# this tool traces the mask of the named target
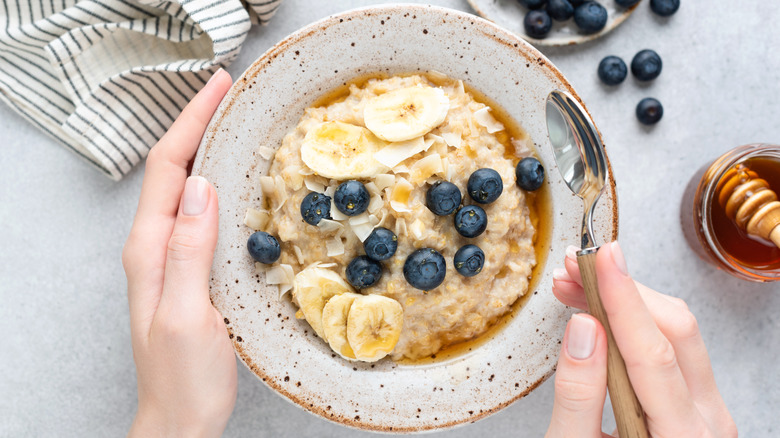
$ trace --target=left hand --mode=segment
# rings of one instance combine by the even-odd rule
[[[211,304],[209,297],[209,276],[217,240],[218,214],[217,193],[203,177],[188,177],[188,166],[196,151],[210,119],[232,82],[228,73],[220,69],[187,106],[169,130],[148,155],[144,180],[135,220],[123,252],[123,263],[127,277],[133,349],[138,381],[138,412],[129,433],[130,437],[172,436],[219,437],[224,429],[235,404],[237,389],[236,358],[222,316]]]

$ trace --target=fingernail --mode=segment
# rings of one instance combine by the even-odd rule
[[[559,268],[555,268],[553,271],[553,279],[558,280],[567,280],[568,278],[567,273],[565,269]]]
[[[615,241],[610,244],[611,246],[611,252],[613,261],[616,266],[624,275],[628,275],[627,265],[621,249],[617,241]]]
[[[566,257],[576,261],[577,258],[577,253],[580,249],[576,247],[571,245],[566,248]]]
[[[219,68],[211,77],[207,82],[207,85],[216,77],[222,73],[224,71],[223,68]]]
[[[583,360],[588,358],[594,353],[596,338],[596,327],[595,322],[591,319],[579,314],[574,314],[571,319],[569,325],[569,330],[567,342],[567,351],[570,356],[578,360]]]
[[[209,195],[209,184],[205,178],[198,176],[192,176],[187,178],[181,203],[182,213],[187,216],[197,216],[203,213],[207,207]]]

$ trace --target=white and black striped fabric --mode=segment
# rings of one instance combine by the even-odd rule
[[[186,104],[220,66],[226,66],[237,56],[253,21],[265,24],[277,10],[280,0],[173,0],[0,0],[0,98],[36,126],[114,179],[119,180],[145,157],[150,149],[164,133]]]

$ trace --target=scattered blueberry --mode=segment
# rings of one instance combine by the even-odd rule
[[[528,191],[534,191],[539,189],[543,183],[545,175],[544,168],[537,158],[530,157],[526,157],[517,164],[516,171],[516,175],[517,185],[522,189]]]
[[[310,192],[303,200],[300,207],[301,215],[306,223],[317,226],[322,219],[331,219],[330,213],[331,203],[331,198],[323,194],[315,192]]]
[[[524,21],[524,27],[526,34],[533,38],[542,39],[548,35],[552,27],[552,21],[549,14],[544,10],[530,10],[526,15]]]
[[[574,8],[568,0],[551,0],[547,5],[547,12],[553,20],[566,21],[574,15]]]
[[[383,227],[377,227],[373,231],[363,243],[364,249],[368,257],[374,260],[379,261],[386,260],[394,255],[398,246],[398,238],[393,232]]]
[[[615,2],[619,5],[623,7],[629,7],[633,6],[639,2],[641,0],[615,0]]]
[[[469,244],[460,248],[456,253],[454,257],[454,265],[457,272],[466,277],[471,277],[480,273],[484,265],[485,255],[483,251],[475,245]]]
[[[647,81],[652,80],[658,77],[662,70],[662,61],[660,56],[654,51],[649,49],[645,49],[637,53],[634,57],[631,63],[631,70],[634,76],[641,81]]]
[[[426,206],[435,214],[441,216],[445,216],[454,212],[458,207],[462,199],[461,192],[455,184],[445,181],[440,181],[433,184],[428,190],[426,194]]]
[[[382,265],[377,261],[373,260],[366,256],[361,255],[353,259],[348,265],[346,269],[346,276],[349,283],[357,289],[362,289],[370,287],[377,283],[381,276],[382,272]]]
[[[274,236],[262,231],[257,231],[250,236],[247,242],[247,247],[249,252],[253,259],[261,263],[267,264],[271,264],[275,262],[279,259],[281,252],[280,244]]]
[[[403,269],[403,274],[406,280],[411,286],[424,291],[429,291],[439,286],[444,280],[446,273],[446,266],[444,257],[436,250],[429,248],[423,248],[415,251],[407,257]]]
[[[636,116],[640,122],[646,125],[652,125],[658,122],[663,116],[663,106],[657,99],[648,97],[640,101],[636,108]]]
[[[650,0],[650,7],[653,12],[660,16],[667,17],[672,15],[677,12],[680,6],[680,0]]]
[[[547,0],[518,0],[520,4],[530,9],[539,9],[543,7],[547,2]]]
[[[367,208],[370,201],[370,194],[363,184],[354,180],[350,180],[340,184],[336,190],[334,196],[334,202],[339,211],[348,216],[355,216],[364,212]]]
[[[477,236],[484,232],[487,226],[487,217],[485,211],[480,207],[476,205],[470,205],[462,208],[457,212],[454,218],[454,224],[457,231],[464,237],[472,238]]]
[[[605,27],[608,16],[606,9],[600,4],[594,1],[587,1],[575,8],[574,15],[574,20],[579,29],[588,34],[592,34],[600,31]]]
[[[488,168],[481,168],[472,173],[468,179],[467,190],[471,198],[476,202],[483,204],[488,204],[494,202],[501,194],[503,190],[503,183],[500,174],[495,170]]]
[[[607,85],[617,85],[623,82],[627,76],[627,67],[624,61],[620,58],[616,56],[606,56],[600,63],[598,69],[598,76],[603,83]]]

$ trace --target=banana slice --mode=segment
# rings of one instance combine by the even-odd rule
[[[328,301],[334,296],[354,291],[340,275],[331,270],[315,266],[311,266],[301,271],[295,276],[294,283],[293,296],[297,302],[304,317],[318,336],[327,340],[323,328],[322,317],[323,309]]]
[[[374,362],[384,357],[392,351],[399,339],[403,324],[403,309],[397,301],[380,295],[373,294],[356,298],[349,310],[347,325],[347,340],[357,360],[369,362]]]
[[[378,137],[386,141],[395,142],[409,140],[424,135],[441,124],[446,117],[449,107],[449,100],[443,89],[424,86],[415,86],[394,90],[378,96],[367,103],[364,109],[364,120],[366,127]]]
[[[327,301],[322,312],[322,323],[325,336],[331,348],[337,353],[346,359],[355,360],[355,355],[347,340],[347,325],[349,310],[355,299],[362,297],[362,295],[354,293],[344,293],[333,297]]]
[[[360,178],[369,178],[387,171],[387,167],[374,159],[374,153],[386,146],[386,142],[382,141],[366,128],[346,123],[335,121],[331,121],[317,125],[307,133],[301,146],[301,158],[306,165],[319,175],[329,178],[340,180]]]

